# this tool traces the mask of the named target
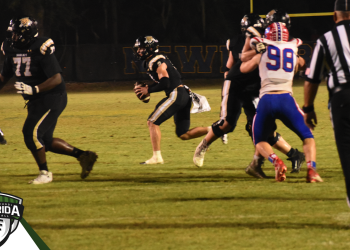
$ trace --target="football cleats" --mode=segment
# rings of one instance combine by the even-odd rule
[[[38,35],[38,24],[36,20],[31,17],[21,17],[19,18],[15,18],[10,21],[7,31],[8,32],[7,39],[11,42],[11,46],[18,49],[25,49],[28,44],[35,39]]]
[[[244,16],[241,21],[241,30],[243,35],[253,36],[259,36],[259,34],[257,33],[263,34],[263,30],[265,25],[265,20],[258,15],[254,14],[248,14]]]
[[[280,22],[274,22],[267,27],[265,31],[265,38],[272,41],[282,41],[287,42],[289,39],[289,34],[288,30],[284,24]]]
[[[273,9],[266,15],[265,28],[269,26],[271,24],[275,22],[280,22],[284,23],[288,30],[291,28],[291,21],[289,16],[288,13],[283,10]]]
[[[141,36],[137,38],[135,43],[133,47],[135,51],[134,50],[134,55],[137,60],[144,60],[151,56],[152,55],[159,52],[159,45],[158,41],[155,37],[151,36]],[[144,50],[138,52],[137,50],[140,48],[144,48]]]

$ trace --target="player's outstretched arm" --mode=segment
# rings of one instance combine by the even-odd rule
[[[242,62],[246,62],[250,60],[256,55],[256,51],[255,50],[252,50],[244,52],[241,54],[241,60]]]
[[[259,64],[261,58],[261,54],[257,54],[250,60],[246,62],[242,62],[240,69],[242,73],[247,73],[251,72],[257,68]]]
[[[251,44],[251,39],[250,37],[246,37],[245,43],[243,49],[242,48],[241,58],[240,58],[242,62],[245,62],[251,60],[256,54],[256,52],[255,51],[251,49],[250,42]]]

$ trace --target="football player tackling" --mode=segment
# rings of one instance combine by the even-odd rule
[[[144,64],[148,74],[154,82],[152,85],[143,87],[136,86],[135,91],[136,94],[141,96],[156,92],[164,91],[166,95],[156,106],[154,110],[149,117],[147,123],[149,129],[153,151],[153,156],[140,164],[164,164],[160,149],[161,135],[159,126],[164,122],[173,116],[176,128],[176,135],[183,140],[187,140],[199,137],[208,133],[208,127],[197,127],[189,130],[190,124],[190,115],[192,100],[190,96],[190,90],[182,84],[181,75],[168,58],[164,55],[159,53],[158,44],[158,40],[152,36],[140,36],[136,41],[134,46],[136,59],[140,60],[144,60]]]
[[[77,158],[82,168],[81,178],[86,178],[92,169],[97,157],[96,153],[89,151],[83,151],[70,145],[62,139],[52,137],[57,123],[58,118],[65,108],[67,103],[67,96],[64,81],[61,74],[62,71],[54,54],[55,48],[54,43],[50,38],[38,37],[37,21],[30,17],[14,18],[11,21],[8,28],[9,38],[2,43],[1,49],[5,56],[5,60],[3,66],[0,76],[0,90],[14,74],[17,81],[15,85],[17,92],[22,95],[26,102],[28,114],[23,127],[24,140],[27,147],[31,152],[37,163],[40,172],[37,178],[28,182],[31,184],[43,184],[51,182],[53,178],[52,172],[49,172],[46,160],[46,151],[50,151],[54,153],[67,155]]]
[[[277,22],[268,26],[265,31],[265,38],[260,38],[256,37],[250,40],[252,48],[259,43],[264,43],[266,46],[266,52],[263,50],[249,61],[242,63],[240,68],[243,74],[253,71],[259,66],[259,71],[261,79],[260,99],[254,119],[253,124],[253,138],[256,149],[255,155],[261,155],[270,161],[275,167],[275,179],[280,182],[285,180],[287,168],[283,162],[274,152],[272,148],[267,141],[269,135],[275,123],[275,119],[280,119],[286,126],[298,135],[303,142],[303,148],[307,163],[307,182],[322,182],[321,178],[316,171],[316,148],[314,138],[310,130],[304,123],[303,113],[292,96],[292,87],[294,74],[297,68],[301,69],[305,68],[305,61],[297,55],[298,46],[303,42],[299,39],[295,39],[289,40],[289,34],[288,30],[283,23]]]
[[[242,35],[238,35],[233,39],[227,41],[227,48],[230,52],[230,56],[228,61],[233,61],[230,64],[231,67],[226,75],[222,89],[221,116],[218,122],[213,123],[212,128],[197,147],[193,159],[194,164],[198,167],[203,167],[205,154],[211,144],[225,133],[233,132],[237,124],[238,118],[240,117],[242,108],[243,108],[247,118],[246,130],[252,138],[252,124],[254,116],[256,112],[256,106],[259,100],[260,78],[258,69],[246,74],[242,73],[240,69],[242,50],[246,47],[250,47],[249,43],[251,38],[255,36],[261,37],[264,32],[264,21],[259,15],[253,14],[248,14],[243,17],[241,21],[241,27]],[[287,155],[292,162],[292,166],[295,172],[299,172],[301,165],[304,161],[304,154],[293,148],[285,141],[279,133],[275,132],[277,125],[274,125],[274,130],[271,131],[268,141],[273,147]],[[246,169],[246,173],[257,178],[265,178],[266,176],[262,169],[264,161],[264,157],[254,157]],[[253,52],[251,56],[255,55],[255,49],[248,52]]]

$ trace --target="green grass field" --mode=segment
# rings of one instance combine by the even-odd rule
[[[201,138],[183,142],[176,137],[173,119],[162,124],[162,154],[165,161],[164,165],[145,166],[138,163],[151,157],[152,152],[146,120],[157,102],[163,97],[163,93],[152,94],[150,103],[144,104],[135,97],[131,87],[117,88],[85,88],[81,91],[68,91],[68,106],[60,118],[54,135],[79,148],[96,151],[99,157],[92,173],[86,180],[80,180],[80,167],[75,158],[48,153],[48,166],[54,177],[54,181],[46,185],[27,185],[28,181],[39,174],[34,160],[24,144],[21,130],[26,114],[21,96],[7,93],[1,95],[0,104],[1,112],[0,127],[5,133],[8,145],[0,146],[0,191],[22,197],[25,208],[24,218],[51,249],[350,249],[349,231],[350,212],[345,200],[345,189],[344,180],[335,144],[327,107],[328,94],[325,86],[321,86],[315,105],[319,123],[314,133],[317,146],[317,168],[325,183],[306,184],[305,163],[300,174],[289,174],[291,167],[290,162],[286,162],[289,169],[286,182],[275,183],[273,165],[266,161],[264,169],[270,179],[259,180],[245,174],[244,170],[252,158],[254,149],[245,127],[246,117],[242,115],[235,131],[229,135],[229,145],[223,145],[219,140],[213,143],[207,155],[203,169],[196,168],[192,162],[193,153]],[[204,86],[198,88],[200,81],[187,82],[192,90],[207,97],[212,107],[212,112],[191,115],[191,127],[210,125],[219,118],[221,80],[205,81]],[[298,137],[278,121],[278,131],[292,146],[302,150],[302,144]],[[303,86],[295,86],[294,95],[299,104],[303,104]],[[284,161],[288,157],[277,153]]]

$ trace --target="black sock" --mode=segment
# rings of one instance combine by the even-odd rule
[[[79,149],[74,147],[72,154],[73,157],[78,158],[79,158],[79,156],[85,151],[83,151]]]
[[[292,148],[291,148],[289,152],[286,154],[288,157],[292,157],[292,156],[296,150]]]
[[[37,164],[39,165],[40,172],[41,171],[43,170],[48,171],[47,162],[41,164]]]

